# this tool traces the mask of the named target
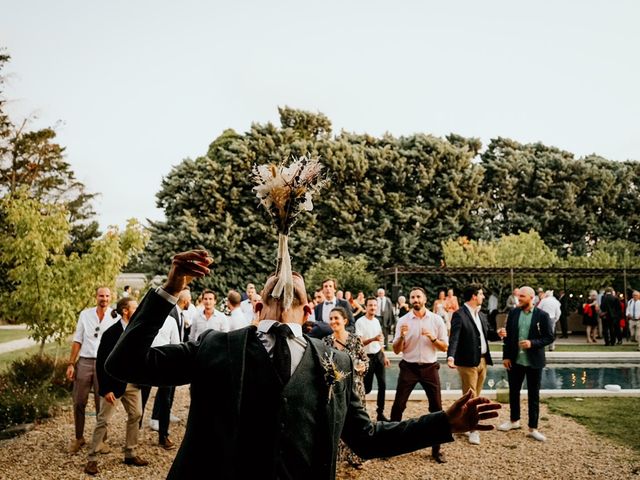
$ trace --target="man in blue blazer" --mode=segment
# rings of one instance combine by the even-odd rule
[[[480,395],[487,373],[488,366],[493,365],[488,341],[499,340],[501,333],[505,334],[504,329],[496,331],[480,311],[484,298],[484,292],[482,286],[478,284],[470,284],[464,288],[463,293],[464,305],[453,313],[448,348],[447,361],[449,368],[456,368],[460,376],[462,387],[462,392],[465,393],[470,389],[474,390],[476,395]],[[479,445],[480,439],[478,432],[472,431],[469,434],[469,443]]]
[[[191,404],[184,438],[168,476],[172,479],[208,478],[225,479],[334,479],[339,437],[363,458],[388,457],[453,440],[452,433],[473,429],[490,430],[492,425],[479,425],[478,421],[496,417],[499,406],[482,398],[471,398],[471,392],[457,401],[447,410],[400,422],[371,422],[357,394],[353,380],[353,364],[348,354],[330,348],[322,342],[302,334],[302,326],[310,314],[303,278],[297,274],[293,275],[294,297],[292,306],[284,310],[282,300],[270,296],[279,278],[273,275],[265,283],[261,303],[256,304],[260,323],[227,333],[210,330],[204,332],[197,341],[151,348],[152,341],[176,301],[175,297],[192,279],[209,273],[210,256],[204,251],[198,250],[175,255],[166,284],[148,292],[127,329],[107,361],[106,369],[116,377],[130,382],[163,385],[191,384]]]
[[[348,322],[345,328],[351,333],[355,333],[355,322],[351,307],[347,301],[342,299],[338,299],[335,294],[337,286],[335,279],[329,278],[322,281],[322,289],[324,301],[315,306],[314,311],[315,324],[309,335],[314,338],[322,338],[333,333],[333,332],[328,322],[329,314],[334,307],[341,307],[346,311],[348,318]]]
[[[545,365],[545,347],[553,342],[554,338],[553,326],[549,315],[544,311],[533,307],[534,291],[531,287],[524,286],[519,289],[519,306],[510,312],[507,319],[506,332],[503,347],[503,364],[508,371],[510,406],[510,421],[501,424],[498,429],[504,431],[520,428],[520,392],[525,376],[527,380],[528,396],[528,419],[529,431],[528,436],[539,441],[545,441],[546,437],[537,430],[539,413],[539,395],[542,369]]]

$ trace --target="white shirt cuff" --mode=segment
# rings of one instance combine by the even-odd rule
[[[170,303],[174,305],[178,302],[178,298],[173,296],[161,287],[157,287],[155,291],[159,295]]]

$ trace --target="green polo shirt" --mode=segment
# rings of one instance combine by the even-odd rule
[[[528,339],[531,323],[533,308],[529,312],[525,312],[523,309],[520,313],[518,324],[518,340],[520,341]],[[525,366],[529,366],[529,362],[527,354],[525,350],[519,349],[516,361],[519,365]]]

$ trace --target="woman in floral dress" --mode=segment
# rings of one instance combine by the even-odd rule
[[[361,340],[358,336],[345,330],[348,321],[346,311],[341,307],[336,307],[331,310],[329,320],[333,333],[323,339],[326,344],[338,350],[343,351],[351,357],[354,367],[353,375],[356,390],[364,405],[365,399],[364,377],[368,366],[368,358]],[[362,468],[363,460],[354,453],[344,442],[340,441],[338,457],[339,461],[345,460],[351,465],[356,468]]]

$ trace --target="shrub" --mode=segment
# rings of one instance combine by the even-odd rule
[[[50,416],[58,399],[66,397],[70,390],[71,384],[65,377],[66,366],[64,362],[57,361],[52,357],[35,355],[22,360],[17,360],[12,363],[8,372],[0,376],[0,430],[16,424],[32,422]]]

